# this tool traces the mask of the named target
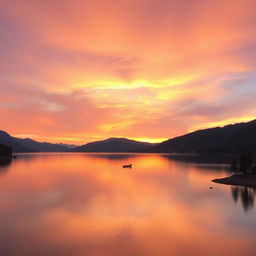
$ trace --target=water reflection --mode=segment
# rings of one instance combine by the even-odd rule
[[[7,166],[11,164],[12,158],[10,157],[0,157],[0,168],[2,168]]]
[[[134,154],[125,154],[119,153],[121,154],[116,153],[118,154],[109,153],[105,154],[107,153],[98,154],[92,153],[94,154],[84,154],[84,157],[88,157],[88,155],[95,158],[100,158],[112,160],[124,160],[131,159],[135,157],[137,156]]]
[[[235,203],[237,203],[240,198],[243,208],[246,212],[254,207],[254,202],[256,194],[256,188],[243,187],[239,186],[231,186],[231,193]]]
[[[20,156],[7,166],[9,170],[8,175],[0,176],[0,255],[9,256],[46,256],[50,255],[73,256],[87,255],[94,256],[138,256],[170,255],[175,256],[194,255],[198,256],[213,255],[240,255],[253,256],[256,249],[255,243],[250,243],[251,238],[255,236],[256,224],[255,214],[247,213],[246,221],[234,205],[230,195],[229,187],[214,185],[214,190],[209,190],[210,180],[227,174],[222,166],[216,169],[206,164],[200,165],[186,161],[179,161],[159,155],[67,154],[33,154]],[[127,160],[133,164],[133,169],[128,170],[121,167]],[[245,220],[248,226],[244,225]]]
[[[11,163],[12,162],[12,158],[10,157],[0,157],[0,175],[6,173],[8,171],[8,167]]]
[[[179,161],[192,163],[207,164],[230,164],[231,161],[233,156],[229,154],[170,154],[166,155],[163,155],[163,157],[167,158],[167,159]]]

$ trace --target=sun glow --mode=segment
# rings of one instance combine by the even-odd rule
[[[0,63],[0,107],[1,129],[13,134],[31,134],[35,140],[59,141],[66,142],[74,141],[81,143],[89,141],[93,138],[105,138],[119,136],[157,142],[198,129],[254,119],[256,115],[256,79],[254,55],[256,42],[255,31],[255,14],[256,2],[248,0],[184,1],[165,0],[81,1],[62,1],[61,8],[53,1],[37,1],[28,0],[24,1],[2,1],[0,11],[0,26],[1,36],[0,55],[9,61]]]
[[[134,138],[130,138],[130,139],[142,142],[155,143],[160,143],[168,139],[169,138],[153,138],[141,137],[138,137]]]

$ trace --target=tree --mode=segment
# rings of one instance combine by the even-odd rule
[[[239,162],[236,157],[234,157],[231,163],[231,164],[230,168],[231,172],[236,173],[241,173],[246,174],[250,172],[252,172],[256,173],[256,166],[253,166],[253,162],[251,153],[244,151],[240,154],[239,158]]]
[[[11,156],[12,152],[12,148],[6,145],[0,144],[0,156],[5,157],[7,157]]]
[[[236,157],[234,157],[231,163],[230,170],[230,171],[234,173],[238,173],[239,171],[239,164]]]
[[[246,174],[251,170],[252,166],[252,158],[251,154],[245,151],[243,151],[240,156],[240,163],[239,161],[240,172],[243,172],[241,173]]]

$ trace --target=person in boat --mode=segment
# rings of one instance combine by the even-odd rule
[[[132,164],[127,164],[129,165],[123,165],[123,168],[132,168]]]

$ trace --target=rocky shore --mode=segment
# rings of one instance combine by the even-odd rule
[[[256,188],[256,174],[254,173],[252,174],[240,174],[232,175],[232,176],[219,179],[216,179],[212,180],[212,182],[229,185],[240,186],[242,186]]]

